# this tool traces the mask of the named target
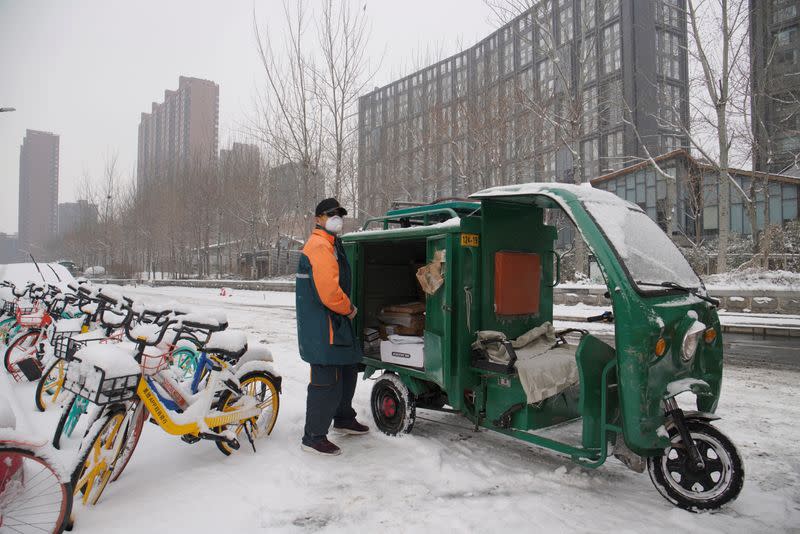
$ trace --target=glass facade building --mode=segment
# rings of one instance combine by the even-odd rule
[[[717,235],[719,220],[718,206],[719,174],[713,167],[696,161],[682,149],[656,159],[661,172],[648,163],[639,164],[615,173],[592,180],[593,186],[613,193],[638,205],[667,232],[678,235],[683,235],[696,242]],[[732,233],[747,235],[752,234],[751,218],[743,192],[750,198],[754,198],[755,223],[758,230],[763,230],[767,219],[770,225],[781,225],[788,221],[797,220],[800,207],[800,178],[781,175],[730,169],[731,176],[738,186],[730,187],[730,228]],[[669,219],[674,212],[675,219]]]
[[[444,197],[461,197],[484,187],[518,182],[547,181],[583,182],[642,160],[645,145],[650,154],[658,155],[688,145],[683,132],[688,122],[688,98],[685,0],[547,0],[538,3],[472,47],[362,96],[359,101],[358,211],[361,217],[381,214],[394,200],[429,201]]]

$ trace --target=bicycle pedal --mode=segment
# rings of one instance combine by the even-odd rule
[[[193,444],[198,442],[201,438],[195,435],[190,434],[186,434],[181,436],[181,440],[188,444]]]

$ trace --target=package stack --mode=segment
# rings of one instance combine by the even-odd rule
[[[382,309],[378,315],[378,317],[381,323],[379,329],[380,337],[385,340],[391,335],[414,336],[423,336],[425,325],[425,302],[411,302],[411,303],[388,306]]]
[[[380,322],[379,331],[381,340],[380,345],[381,360],[398,365],[417,368],[424,368],[424,352],[425,302],[411,302],[411,303],[388,306],[382,309],[378,315]]]
[[[381,340],[379,330],[372,328],[364,328],[364,353],[367,355],[375,354],[380,352],[380,344]]]

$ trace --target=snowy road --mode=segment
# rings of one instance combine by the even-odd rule
[[[188,445],[147,424],[140,445],[123,476],[108,488],[95,508],[77,508],[76,533],[138,532],[146,529],[156,532],[336,532],[419,531],[468,532],[489,529],[496,531],[589,532],[607,531],[640,532],[782,532],[800,526],[800,428],[800,371],[731,365],[726,370],[719,425],[737,443],[746,465],[746,483],[738,500],[720,513],[693,515],[674,508],[657,493],[647,476],[635,474],[613,459],[597,471],[581,469],[564,458],[490,432],[473,433],[462,417],[421,411],[413,433],[396,439],[374,433],[361,437],[333,438],[343,449],[343,456],[323,459],[300,451],[308,368],[298,357],[292,294],[241,291],[228,298],[218,297],[217,290],[137,287],[124,290],[145,300],[172,299],[203,309],[222,308],[228,315],[231,327],[247,331],[251,338],[269,343],[284,381],[280,414],[273,436],[259,442],[257,454],[245,449],[225,459],[210,442]],[[51,435],[57,413],[34,414],[32,386],[16,386],[17,397],[35,427],[44,435]],[[372,424],[369,408],[370,383],[359,383],[354,403],[362,421]],[[69,441],[65,456],[73,454],[78,440]]]

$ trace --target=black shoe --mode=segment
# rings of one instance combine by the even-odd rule
[[[337,446],[329,441],[325,437],[321,440],[312,444],[301,443],[301,449],[304,451],[321,455],[332,456],[341,454],[341,449]]]
[[[349,423],[345,424],[341,426],[334,425],[333,430],[339,434],[360,435],[366,434],[370,431],[369,427],[360,423],[354,419]]]

